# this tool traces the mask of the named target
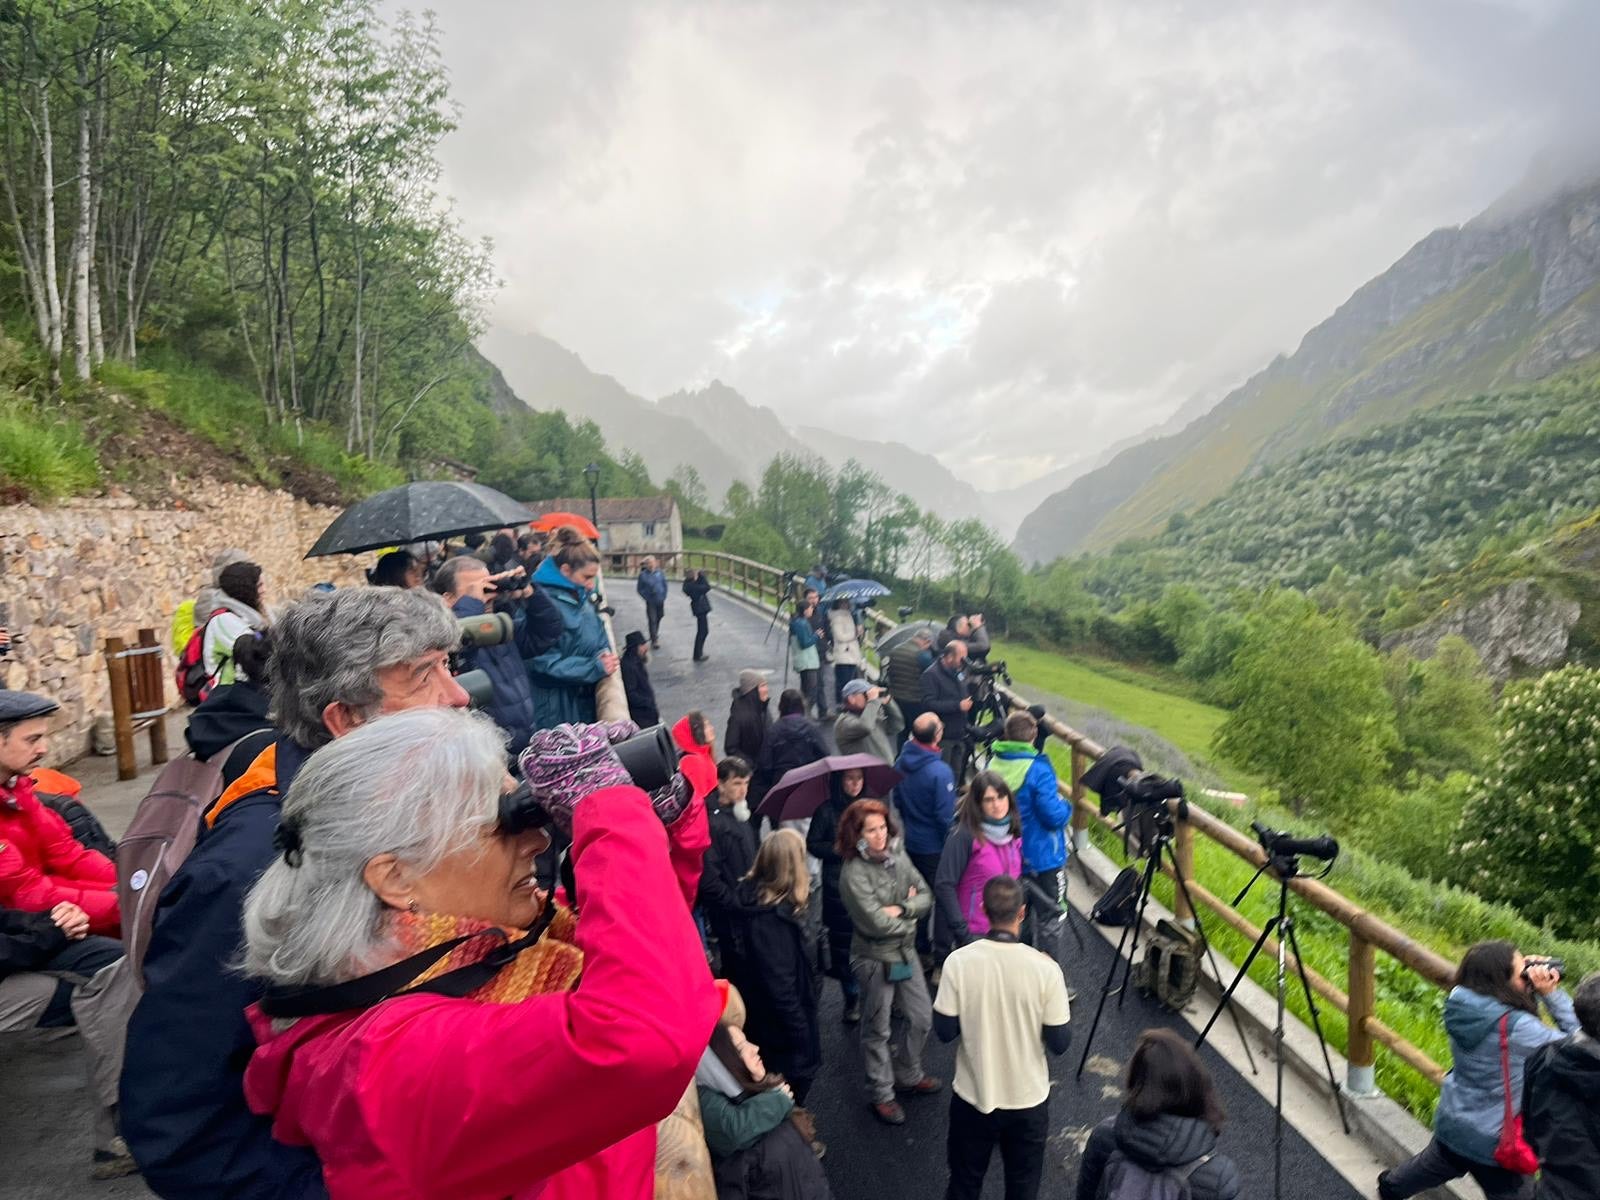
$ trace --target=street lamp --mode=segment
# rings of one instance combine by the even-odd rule
[[[598,464],[591,462],[584,468],[583,473],[588,484],[591,502],[591,521],[598,532],[597,488],[600,471]]]

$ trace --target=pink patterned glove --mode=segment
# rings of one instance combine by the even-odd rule
[[[613,741],[624,740],[637,728],[630,722],[585,725],[565,724],[536,733],[520,756],[519,765],[530,786],[534,799],[549,813],[554,824],[564,833],[571,833],[573,811],[581,799],[604,788],[629,785],[632,781],[611,747]]]

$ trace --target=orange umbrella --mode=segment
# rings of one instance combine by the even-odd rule
[[[573,526],[587,538],[597,541],[600,536],[599,532],[590,520],[574,513],[557,511],[545,514],[531,523],[530,527],[535,531],[550,532],[562,526]]]

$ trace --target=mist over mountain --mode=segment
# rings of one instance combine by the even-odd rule
[[[642,458],[656,481],[664,481],[684,463],[696,466],[713,506],[719,506],[729,485],[738,480],[754,488],[768,462],[782,453],[820,457],[835,471],[851,458],[879,474],[889,487],[949,520],[977,516],[992,523],[1008,539],[1030,504],[998,505],[958,478],[934,458],[895,442],[876,441],[814,426],[786,427],[772,410],[752,402],[718,380],[698,389],[677,391],[654,403],[632,392],[610,376],[595,372],[575,353],[542,334],[507,335],[491,331],[481,349],[512,392],[532,409],[562,411],[575,421],[594,420],[614,452],[631,450]]]
[[[1082,549],[1105,549],[1124,539],[1158,533],[1174,513],[1188,511],[1224,493],[1234,481],[1294,454],[1449,400],[1547,376],[1600,350],[1600,181],[1562,186],[1541,200],[1526,182],[1464,226],[1435,230],[1386,271],[1360,288],[1326,320],[1307,333],[1294,353],[1277,359],[1180,431],[1137,444],[1042,502],[1022,523],[1014,545],[1026,560],[1044,561]]]

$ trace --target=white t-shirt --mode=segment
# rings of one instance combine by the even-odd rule
[[[1042,1028],[1066,1024],[1069,1019],[1067,992],[1061,968],[1046,955],[1023,943],[982,938],[952,952],[945,961],[934,1011],[960,1019],[961,1029],[953,1090],[980,1112],[1028,1109],[1047,1100],[1050,1086]]]

